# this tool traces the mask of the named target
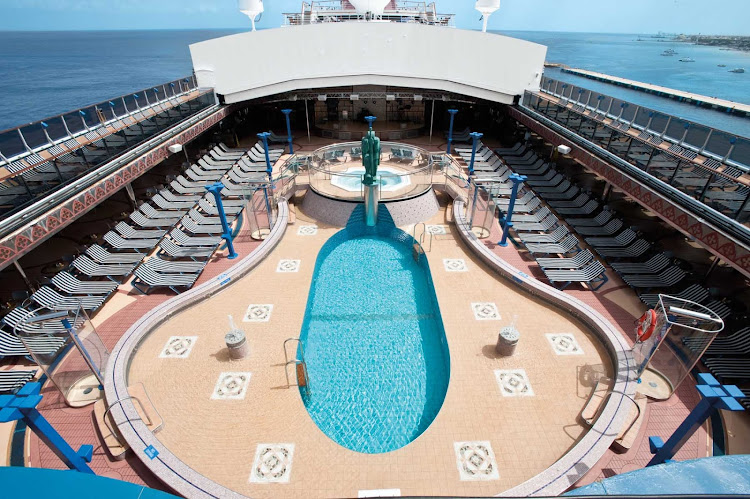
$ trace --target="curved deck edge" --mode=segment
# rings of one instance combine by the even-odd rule
[[[133,352],[142,339],[169,318],[195,303],[206,299],[221,291],[231,282],[243,276],[255,267],[274,249],[285,233],[289,218],[289,208],[286,200],[280,199],[278,206],[278,216],[268,237],[253,251],[224,273],[199,286],[181,294],[157,306],[142,317],[126,331],[111,353],[106,371],[105,388],[106,399],[110,404],[127,396],[127,372]],[[141,420],[131,399],[125,399],[111,409],[111,414],[119,430],[135,454],[154,475],[175,491],[184,496],[194,498],[240,498],[244,496],[222,486],[191,468],[168,450]]]
[[[596,334],[606,347],[616,370],[614,390],[633,396],[636,389],[635,364],[627,341],[615,327],[597,311],[574,297],[539,281],[509,264],[484,245],[471,230],[464,216],[464,200],[455,199],[453,207],[454,220],[461,238],[471,251],[500,276],[508,279],[525,291],[561,309],[584,323]],[[595,423],[571,449],[548,468],[525,482],[499,494],[499,496],[555,496],[560,495],[588,472],[609,448],[623,426],[631,409],[625,395],[612,394]]]

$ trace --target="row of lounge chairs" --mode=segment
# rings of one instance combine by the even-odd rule
[[[92,244],[72,262],[69,269],[60,272],[33,294],[26,305],[12,310],[3,318],[0,333],[0,357],[9,356],[29,355],[21,341],[13,335],[14,328],[21,326],[38,332],[63,330],[58,320],[33,326],[23,325],[23,319],[30,315],[30,310],[41,307],[53,311],[74,311],[81,307],[90,311],[97,310],[135,270],[134,287],[143,290],[139,283],[146,282],[146,291],[162,286],[175,290],[191,286],[221,241],[215,233],[218,211],[212,198],[205,194],[205,182],[185,179],[179,184],[197,194],[181,194],[170,187],[162,190],[130,216],[130,223],[120,222],[104,236],[103,244]],[[221,144],[200,160],[204,166],[194,165],[187,171],[198,175],[210,171],[223,175],[236,168],[238,177],[253,169],[266,172],[265,159],[261,165],[252,162],[243,150],[232,150]],[[226,209],[228,216],[238,216],[244,205],[244,200],[226,199]],[[46,338],[53,343],[47,346],[53,350],[61,347],[57,338]],[[248,189],[245,185],[233,184],[229,181],[230,189]],[[278,158],[282,151],[271,152],[271,158]],[[157,252],[147,259],[155,247]]]
[[[225,186],[221,192],[222,200],[229,225],[238,217],[247,202],[245,198],[256,192],[254,184],[266,182],[268,177],[265,155],[259,143],[248,151],[230,149],[221,144],[198,162],[203,171],[198,175],[191,175],[192,180],[179,181],[182,188],[181,199],[173,197],[159,201],[164,210],[175,214],[175,222],[170,230],[164,230],[158,242],[156,254],[145,260],[134,269],[133,288],[147,295],[154,289],[165,287],[177,293],[194,285],[214,252],[222,241],[223,227],[212,195],[196,195],[204,192],[207,186],[220,180]],[[283,149],[269,150],[270,159],[275,162],[282,153]]]
[[[625,226],[623,220],[616,218],[613,213],[586,193],[579,190],[562,174],[554,171],[550,166],[542,162],[527,150],[522,157],[515,158],[511,156],[506,158],[512,168],[527,175],[527,184],[531,184],[535,192],[542,196],[558,215],[584,215],[580,217],[566,217],[565,222],[580,236],[584,236],[585,243],[594,249],[603,259],[614,260],[643,257],[653,249],[653,245],[644,239],[633,229]],[[613,262],[613,269],[618,272],[625,282],[635,289],[669,288],[683,281],[688,275],[663,254],[660,257],[656,255],[646,262],[629,265],[626,261],[620,264]],[[543,230],[549,230],[555,227],[548,218]],[[572,200],[564,200],[559,197],[575,195]],[[568,244],[560,249],[569,249],[570,239]],[[557,238],[564,233],[558,229]],[[592,217],[596,210],[600,212]]]
[[[580,217],[566,217],[565,223],[585,238],[585,242],[610,263],[611,268],[629,285],[640,292],[639,297],[648,306],[656,308],[660,294],[654,290],[705,305],[725,321],[731,319],[732,309],[723,301],[712,298],[709,290],[698,284],[692,284],[680,291],[674,291],[676,286],[691,278],[668,254],[658,251],[653,244],[640,237],[636,231],[630,228],[612,212],[595,200],[582,196],[570,204],[561,205],[559,199],[546,202],[560,215],[572,214],[570,210]],[[605,270],[588,249],[576,253],[573,236],[564,233],[548,208],[533,203],[533,197],[525,193],[519,200],[526,206],[534,206],[537,211],[514,216],[514,226],[533,229],[552,239],[565,238],[559,243],[539,243],[530,250],[565,250],[570,256],[562,258],[536,258],[548,278],[561,279],[571,269],[583,279],[590,279],[593,273]],[[703,360],[705,367],[720,380],[750,382],[750,327],[745,326],[729,334],[715,339],[706,351]],[[552,172],[519,145],[509,150],[499,151],[512,169],[528,176],[526,184],[546,187],[545,193],[557,191],[548,188],[552,183],[567,191],[570,187],[558,173]],[[519,233],[522,242],[531,240]],[[596,204],[592,210],[587,204]],[[730,321],[730,327],[737,323]]]
[[[557,179],[554,173],[542,172],[538,175],[530,175],[519,191],[513,210],[513,228],[516,240],[536,258],[549,283],[565,288],[573,282],[587,284],[594,291],[607,282],[606,269],[590,252],[580,252],[580,241],[542,202],[537,191],[552,199],[556,199],[559,203],[568,202],[579,195],[579,190],[566,179]],[[519,144],[513,148],[499,150],[505,161],[483,144],[480,144],[475,154],[474,171],[475,181],[487,190],[496,206],[503,212],[509,210],[511,189],[508,179],[517,167],[521,170],[530,170],[537,161],[536,155]],[[456,151],[469,163],[472,152],[472,148],[457,147]],[[574,255],[566,258],[545,258],[536,256],[553,254]]]

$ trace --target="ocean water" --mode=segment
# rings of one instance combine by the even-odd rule
[[[160,31],[38,32],[0,32],[0,131],[189,75],[192,70],[188,44],[238,32],[234,30],[166,30]],[[637,42],[637,35],[533,32],[512,31],[504,34],[548,45],[548,60],[633,79],[750,104],[750,54],[665,41],[643,37],[646,41]],[[549,75],[591,87],[631,101],[750,137],[750,121],[640,93],[548,70]],[[675,58],[658,55],[667,48],[673,48],[680,53]],[[749,72],[744,74],[728,73],[733,67],[745,67]],[[684,56],[695,58],[696,63],[679,63],[678,59]],[[726,64],[727,68],[718,68],[717,64]]]
[[[238,32],[226,30],[164,31],[34,32],[0,32],[0,131],[163,83],[192,74],[192,66],[188,44]]]
[[[548,46],[547,61],[681,90],[743,103],[750,104],[750,52],[724,51],[716,47],[701,46],[652,38],[647,35],[625,34],[602,34],[508,31],[503,34]],[[750,138],[750,119],[730,115],[724,112],[705,109],[638,91],[612,85],[562,72],[557,69],[548,68],[544,70],[547,76],[565,81],[641,105]],[[660,56],[669,47],[679,53],[671,57]],[[729,73],[730,69],[743,67],[748,71],[743,74]],[[696,60],[692,64],[678,61],[685,56]],[[724,69],[717,66],[724,63]]]
[[[394,227],[386,228],[382,216],[378,228],[368,230],[350,225],[332,237],[320,251],[311,287],[301,338],[310,381],[310,391],[300,388],[302,398],[313,421],[330,438],[345,447],[362,453],[384,453],[403,447],[423,433],[437,416],[446,395],[449,376],[449,361],[442,321],[426,262],[416,263],[411,254],[411,237]]]

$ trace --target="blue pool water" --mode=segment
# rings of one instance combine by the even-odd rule
[[[358,175],[364,175],[365,171],[365,167],[357,168],[351,168],[346,171],[347,176],[335,176],[332,181],[334,185],[351,191],[356,192],[361,190],[363,177]],[[401,187],[409,183],[409,178],[406,176],[400,176],[391,170],[385,168],[381,168],[377,171],[381,172],[376,177],[382,191],[390,191]]]
[[[403,447],[423,433],[435,418],[444,400],[449,380],[449,355],[441,318],[426,259],[422,257],[419,264],[411,256],[411,237],[393,226],[385,213],[377,230],[367,229],[359,222],[350,222],[349,226],[331,238],[320,251],[316,265],[301,336],[310,382],[310,393],[300,389],[305,404],[312,419],[323,432],[342,446],[364,453],[383,453]],[[361,211],[355,211],[353,219],[361,218]]]

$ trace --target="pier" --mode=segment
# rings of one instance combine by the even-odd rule
[[[605,74],[581,69],[562,67],[563,72],[599,81],[649,93],[677,100],[681,102],[692,103],[699,106],[720,110],[728,113],[746,117],[750,117],[750,105],[702,95],[669,88]]]

